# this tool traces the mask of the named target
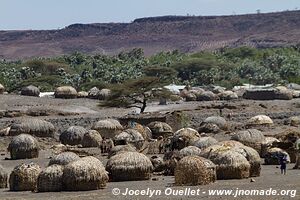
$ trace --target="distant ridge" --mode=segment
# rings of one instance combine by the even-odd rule
[[[137,19],[130,23],[112,23],[74,24],[58,30],[30,30],[0,31],[0,58],[12,59],[25,58],[39,56],[53,56],[71,53],[75,51],[91,54],[103,53],[104,54],[115,54],[121,51],[128,50],[134,48],[143,48],[147,56],[160,51],[165,51],[177,49],[183,52],[193,52],[203,50],[212,50],[224,47],[235,47],[246,45],[261,48],[285,46],[294,45],[300,43],[300,11],[286,11],[284,12],[221,16],[169,16],[149,17]]]

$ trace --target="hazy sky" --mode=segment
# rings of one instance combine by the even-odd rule
[[[61,28],[74,23],[116,22],[129,22],[137,18],[150,16],[173,15],[227,15],[234,14],[254,13],[259,9],[263,12],[277,11],[300,9],[300,0],[0,0],[0,30],[21,29],[54,29]]]

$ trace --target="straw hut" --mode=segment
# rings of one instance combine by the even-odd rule
[[[150,179],[152,171],[153,171],[153,166],[149,158],[143,154],[136,152],[125,152],[111,157],[108,161],[106,167],[106,169],[109,173],[110,177],[112,181],[127,181],[146,180]]]
[[[197,95],[197,101],[213,101],[218,99],[218,96],[212,92],[210,91],[205,91],[201,93],[202,94]]]
[[[187,147],[186,147],[180,150],[179,152],[179,156],[182,158],[188,156],[200,156],[201,154],[201,149],[197,148],[199,147],[193,146],[189,146]]]
[[[213,116],[206,118],[204,121],[204,123],[209,123],[216,124],[219,128],[223,130],[227,130],[228,129],[228,125],[226,120],[225,119],[225,118],[218,116]]]
[[[110,158],[115,155],[126,152],[137,152],[135,148],[136,147],[134,147],[131,145],[118,145],[113,147],[112,147],[109,152],[108,154],[108,158]]]
[[[114,137],[113,140],[115,145],[124,145],[129,144],[135,147],[136,147],[137,150],[140,150],[143,146],[145,141],[142,135],[137,130],[133,129],[127,129],[125,130]]]
[[[193,93],[189,91],[185,96],[186,101],[196,101],[197,99],[197,98],[196,94]]]
[[[209,172],[208,174],[209,182],[215,182],[217,179],[216,169],[216,165],[210,160],[202,157],[200,157],[206,166],[206,168],[207,168]]]
[[[78,145],[81,144],[83,138],[85,133],[89,132],[84,128],[80,126],[72,126],[69,128],[60,135],[59,138],[62,144],[74,145]]]
[[[218,95],[221,100],[231,100],[238,99],[238,96],[235,92],[231,91],[225,91],[223,92],[222,92]]]
[[[163,158],[159,156],[155,155],[151,157],[150,160],[153,166],[153,172],[163,172],[166,168],[167,166]]]
[[[12,124],[10,129],[9,131],[9,135],[13,136],[18,135],[22,133],[24,133],[32,135],[39,137],[54,137],[55,129],[54,125],[51,123],[44,120],[32,118],[26,118],[28,119],[24,119],[20,122],[16,122]]]
[[[95,123],[92,127],[93,130],[97,130],[101,135],[102,137],[107,139],[111,139],[123,130],[123,126],[120,123],[120,122],[114,119],[104,119],[106,120],[101,120]]]
[[[80,159],[80,157],[76,154],[72,152],[65,152],[61,153],[50,159],[48,166],[55,165],[55,164],[58,165],[62,165],[64,166],[72,162]]]
[[[235,134],[231,137],[231,140],[235,140],[240,142],[245,145],[253,148],[259,152],[261,152],[261,148],[262,144],[265,139],[265,137],[262,132],[256,129],[248,129],[246,130],[240,131]]]
[[[8,174],[5,169],[4,169],[2,165],[0,165],[0,188],[7,188],[8,176]]]
[[[300,117],[298,116],[293,116],[289,118],[285,121],[286,126],[287,125],[298,127],[300,124]]]
[[[255,116],[251,118],[247,121],[247,126],[251,127],[252,126],[259,126],[261,125],[268,126],[273,124],[273,122],[271,118],[265,115],[259,115]]]
[[[98,99],[101,100],[106,100],[110,97],[111,93],[111,90],[109,89],[101,89],[98,94]]]
[[[266,165],[276,165],[280,164],[279,161],[281,157],[286,156],[287,158],[287,162],[290,162],[290,158],[289,154],[285,151],[279,148],[276,147],[268,149],[265,155],[265,159],[264,160]]]
[[[38,175],[37,184],[37,191],[40,192],[58,192],[62,190],[62,184],[63,170],[63,166],[54,164],[56,165],[54,165],[48,166],[48,167],[41,171],[42,172]]]
[[[5,88],[1,83],[0,85],[0,94],[3,94],[5,90]]]
[[[152,139],[152,132],[150,128],[146,126],[144,126],[138,123],[134,123],[134,126],[130,128],[133,128],[138,131],[138,132],[142,134],[142,135],[145,140],[146,141],[150,141],[148,140]]]
[[[81,91],[77,93],[77,98],[88,98],[88,92],[82,91]]]
[[[88,98],[94,99],[98,99],[99,94],[100,90],[96,87],[91,88],[88,92]]]
[[[196,156],[187,156],[180,160],[177,165],[175,169],[175,184],[178,185],[184,185],[188,186],[195,185],[206,185],[212,182],[211,181],[211,180],[209,171],[206,166],[205,162],[200,157]]]
[[[76,89],[70,86],[64,86],[56,88],[54,95],[56,97],[54,98],[70,99],[76,98],[77,97],[77,93]]]
[[[248,161],[250,165],[250,177],[256,177],[260,176],[261,168],[261,161],[259,153],[254,149],[250,147],[244,146],[242,147],[235,147],[231,149],[231,150],[239,153],[245,157]]]
[[[217,133],[221,132],[221,129],[216,124],[212,123],[201,122],[199,129],[198,127],[198,132],[201,133]]]
[[[191,128],[183,128],[175,132],[171,140],[172,145],[172,149],[177,149],[179,150],[184,148],[185,147],[190,146],[195,143],[194,142],[200,138],[200,134],[195,130]]]
[[[156,122],[151,122],[148,126],[150,129],[152,133],[152,137],[155,139],[156,139],[161,136],[164,138],[168,138],[167,137],[172,135],[173,133],[173,128],[172,130],[171,126],[164,122],[154,121]]]
[[[200,149],[204,149],[210,146],[217,144],[218,142],[215,138],[211,137],[202,137],[200,138],[193,143],[193,146],[195,146],[199,148]]]
[[[13,191],[32,191],[36,189],[36,187],[38,176],[41,171],[41,170],[40,166],[34,163],[29,163],[31,164],[21,164],[15,167],[11,173],[9,178],[9,182],[10,190]]]
[[[14,137],[11,142],[10,142],[7,150],[10,152],[11,158],[12,159],[14,160],[19,159],[24,159],[37,158],[39,154],[39,146],[38,142],[33,136],[26,134],[21,134],[19,135]]]
[[[263,159],[264,158],[266,153],[267,153],[267,150],[273,146],[275,144],[279,142],[280,142],[277,138],[273,137],[265,137],[265,138],[261,145],[261,150],[260,155]]]
[[[32,85],[24,87],[21,89],[21,95],[28,96],[32,96],[39,97],[40,93],[40,92],[39,88],[36,87]]]
[[[88,156],[72,162],[67,165],[64,167],[62,181],[63,179],[63,190],[70,191],[80,191],[95,190],[100,189],[106,187],[106,183],[107,183],[109,178],[105,169],[101,161],[94,157],[90,156]]]
[[[231,147],[241,147],[245,146],[241,143],[237,141],[231,140],[227,140],[229,141],[222,141],[217,144],[225,147],[233,148]]]
[[[83,147],[101,147],[103,139],[102,138],[102,137],[98,131],[94,130],[89,130],[88,132],[84,134],[83,138],[81,143]]]

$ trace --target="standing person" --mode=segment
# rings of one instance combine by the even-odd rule
[[[286,174],[286,170],[287,156],[285,155],[281,156],[280,157],[280,164],[281,174],[287,175]]]

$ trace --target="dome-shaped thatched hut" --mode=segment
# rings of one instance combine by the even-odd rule
[[[108,154],[108,158],[110,158],[115,155],[126,152],[137,152],[136,148],[131,145],[127,144],[129,145],[118,145],[111,148]]]
[[[0,94],[3,94],[5,90],[5,88],[1,83],[0,85]]]
[[[21,95],[28,96],[32,96],[39,97],[40,93],[40,92],[39,88],[36,87],[32,85],[24,87],[21,89]]]
[[[72,99],[77,97],[77,93],[76,89],[70,86],[63,86],[56,88],[56,89],[54,94],[55,98]]]
[[[26,134],[21,134],[19,135],[14,137],[11,142],[10,142],[7,150],[10,152],[11,158],[11,159],[15,160],[16,159],[24,159],[37,158],[39,154],[39,146],[38,142],[33,136]]]
[[[218,116],[213,116],[206,118],[204,121],[204,123],[209,123],[216,124],[220,129],[225,130],[229,127],[228,126],[226,119],[225,121],[225,118]]]
[[[153,172],[163,172],[166,168],[166,164],[163,158],[157,155],[153,155],[155,156],[151,156],[150,160],[153,166]]]
[[[193,145],[195,141],[196,141],[200,138],[200,134],[194,129],[190,128],[183,128],[175,132],[172,138],[172,149],[177,149],[179,150],[185,147]]]
[[[271,118],[265,115],[259,115],[255,116],[251,118],[247,121],[247,125],[248,127],[257,126],[263,125],[264,126],[268,126],[273,124],[273,122]]]
[[[137,150],[140,150],[143,146],[145,141],[142,135],[137,130],[133,129],[127,129],[125,130],[114,137],[113,140],[115,145],[124,145],[129,144],[135,147],[136,147]]]
[[[70,191],[78,191],[95,190],[100,189],[105,187],[107,182],[109,178],[105,169],[101,161],[94,157],[90,156],[88,156],[72,162],[65,166],[65,167],[63,171],[63,190]]]
[[[222,92],[219,94],[218,95],[221,100],[231,100],[238,99],[238,96],[235,92],[231,91],[226,91]]]
[[[217,144],[218,142],[215,138],[211,137],[202,137],[200,138],[193,143],[193,146],[195,146],[199,148],[200,149],[204,149],[210,146]]]
[[[229,140],[225,141],[222,141],[217,144],[225,147],[233,148],[231,147],[241,147],[245,146],[241,143],[237,141],[233,140]]]
[[[37,191],[40,192],[58,192],[62,190],[62,182],[63,170],[63,166],[59,165],[53,165],[49,166],[43,170],[41,172],[38,177],[37,182]]]
[[[101,89],[98,94],[98,99],[101,100],[106,100],[110,97],[111,93],[111,90],[109,89]]]
[[[201,133],[217,133],[221,132],[221,129],[216,124],[212,123],[201,122],[199,129],[198,127],[198,132]]]
[[[34,163],[29,163],[31,164],[21,164],[15,167],[11,173],[9,178],[9,182],[10,190],[13,191],[31,191],[35,190],[39,173],[41,172],[41,170],[40,166]]]
[[[286,156],[287,162],[290,162],[290,158],[289,154],[285,151],[279,148],[275,147],[273,148],[268,149],[265,155],[265,159],[264,160],[266,165],[278,165],[281,157]]]
[[[189,146],[187,147],[186,147],[182,149],[178,152],[180,157],[182,158],[188,156],[200,156],[201,154],[201,149],[197,148],[199,147],[193,146]]]
[[[175,169],[175,184],[178,185],[205,185],[210,183],[211,179],[209,175],[210,173],[206,166],[205,162],[203,161],[201,157],[197,156],[186,156],[179,161]]]
[[[277,138],[273,137],[265,137],[264,141],[262,142],[260,155],[263,159],[265,157],[265,153],[266,154],[268,149],[272,147],[275,143],[280,142]]]
[[[101,120],[95,123],[92,128],[93,130],[97,130],[101,135],[102,137],[107,139],[111,139],[114,137],[123,130],[123,126],[120,123],[120,122],[114,119],[104,119],[106,120]]]
[[[59,138],[62,144],[74,145],[78,145],[81,144],[82,140],[84,136],[84,134],[88,132],[84,127],[78,126],[72,126],[62,133],[61,134]]]
[[[100,90],[96,87],[91,88],[88,92],[88,98],[94,99],[98,99],[99,94]]]
[[[200,157],[206,166],[206,167],[208,170],[209,171],[208,176],[210,182],[215,182],[217,179],[216,169],[216,165],[210,160],[202,157]]]
[[[0,165],[0,188],[7,188],[8,176],[8,174],[5,169],[4,169],[2,165]]]
[[[110,158],[107,163],[106,168],[106,169],[109,173],[110,177],[113,181],[127,181],[142,180],[146,180],[150,179],[152,170],[153,170],[153,166],[149,158],[143,154],[136,152],[125,152],[116,155]]]
[[[167,137],[172,135],[173,131],[173,128],[172,130],[171,126],[164,122],[155,121],[150,123],[149,122],[148,126],[152,132],[152,136],[155,140],[156,139],[161,136],[164,138],[168,138]]]
[[[83,147],[101,147],[102,141],[103,141],[102,137],[98,131],[94,130],[89,130],[88,132],[84,134],[83,138],[81,143]]]
[[[197,95],[197,101],[213,101],[218,99],[218,96],[212,92],[210,91],[205,91]]]
[[[55,129],[54,125],[51,123],[44,120],[32,118],[26,118],[28,119],[24,119],[20,122],[16,122],[12,124],[10,129],[9,131],[9,135],[13,136],[18,135],[22,133],[24,133],[32,135],[39,137],[54,137]]]
[[[238,132],[231,137],[232,140],[234,140],[238,141],[247,146],[249,146],[253,148],[259,152],[261,152],[261,148],[262,144],[265,139],[265,137],[262,132],[256,129],[246,129],[248,130],[240,131]]]
[[[76,153],[70,152],[64,152],[62,153],[61,153],[50,159],[48,166],[55,165],[53,164],[62,165],[66,165],[72,162],[80,159],[80,158]]]
[[[88,92],[84,91],[81,91],[77,93],[77,98],[88,98]]]

